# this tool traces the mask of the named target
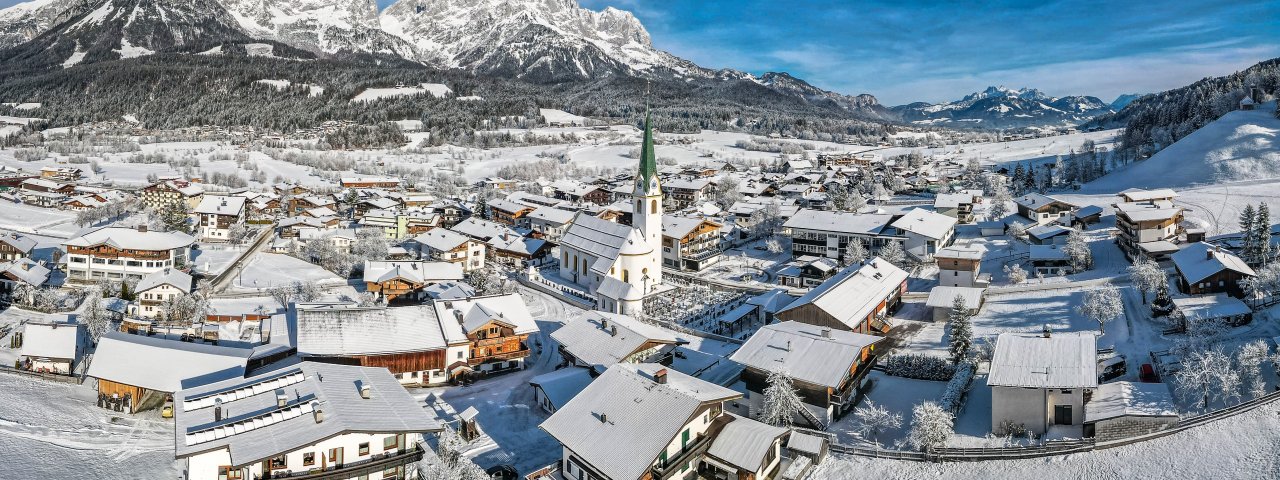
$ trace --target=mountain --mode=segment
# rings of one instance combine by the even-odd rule
[[[894,119],[894,114],[888,108],[881,105],[874,96],[867,94],[862,94],[851,96],[823,90],[784,72],[769,72],[760,76],[758,82],[779,93],[802,99],[811,104],[820,106],[827,105],[853,112],[859,112],[870,117],[886,119]]]
[[[1113,110],[1119,111],[1135,100],[1143,96],[1143,94],[1121,94],[1109,104]]]
[[[318,53],[359,52],[385,54],[411,59],[417,57],[413,47],[403,40],[381,30],[377,0],[220,0],[222,4],[247,34],[255,38],[274,40]]]
[[[972,93],[957,101],[937,104],[919,102],[891,108],[904,120],[911,123],[986,128],[1005,128],[1067,126],[1080,124],[1100,115],[1112,113],[1113,109],[1096,97],[1082,96],[1051,97],[1038,90],[1025,88],[1016,90],[1000,86],[992,86],[980,92]]]

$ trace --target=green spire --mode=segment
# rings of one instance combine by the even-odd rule
[[[657,169],[650,114],[646,105],[646,116],[644,125],[643,140],[640,155],[640,162],[637,180],[647,190],[650,180],[657,177]]]

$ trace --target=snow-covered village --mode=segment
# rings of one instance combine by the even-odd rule
[[[733,4],[591,0],[424,1],[0,0],[0,449],[11,459],[0,479],[819,480],[953,478],[1280,479],[1280,210],[1280,58],[1277,4],[1173,5],[1141,27],[1114,24],[1088,41],[1128,48],[1154,41],[1169,48],[1028,69],[1008,67],[1021,53],[990,58],[1002,35],[1054,49],[1084,47],[1049,22],[1042,32],[1014,26],[1016,6],[968,28],[984,31],[898,57],[866,51],[828,32],[837,20],[743,1],[772,15],[760,36],[805,45],[803,55],[748,56],[753,44],[708,30],[758,26]],[[946,5],[830,6],[892,44],[906,16],[952,28],[981,14]],[[906,59],[932,76],[850,73]],[[1110,4],[1100,16],[1121,19],[1144,7]],[[1038,13],[1063,18],[1081,2],[1069,1]],[[1195,26],[1167,23],[1175,16],[1201,18]],[[1046,88],[987,87],[1008,80]]]

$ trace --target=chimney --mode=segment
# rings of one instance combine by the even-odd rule
[[[223,402],[221,398],[216,398],[214,402],[214,415],[215,421],[219,422],[223,420]]]
[[[791,341],[789,340],[787,340],[785,348],[786,351],[790,352],[792,347],[791,346]]]
[[[1050,327],[1046,324],[1042,326],[1042,337],[1047,339],[1052,337],[1051,336],[1051,331]]]
[[[141,233],[146,233],[148,228],[147,225],[143,224],[139,224],[137,227],[137,231]]]
[[[275,392],[276,395],[277,405],[278,408],[285,408],[288,399],[284,389],[277,389]]]
[[[607,418],[607,414],[603,413],[602,412],[599,416],[600,420],[602,423],[606,423],[608,422]]]
[[[363,399],[371,399],[371,385],[362,381],[359,388],[360,394]]]
[[[319,405],[319,401],[314,401],[311,403],[313,411],[313,416],[316,423],[318,424],[323,422],[324,418],[323,412]]]
[[[660,384],[667,384],[667,377],[668,373],[667,369],[663,368],[656,371],[653,375],[655,383]]]
[[[821,336],[824,338],[831,338],[831,333],[832,333],[831,329],[823,328],[825,329],[821,329]]]
[[[1206,250],[1206,260],[1213,260],[1216,248],[1217,247],[1211,247],[1207,249]]]
[[[616,325],[610,327],[610,335],[612,336],[616,336],[617,334],[617,329]]]

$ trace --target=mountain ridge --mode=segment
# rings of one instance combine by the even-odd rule
[[[983,90],[971,93],[956,101],[941,103],[916,102],[893,107],[889,109],[902,117],[902,121],[923,125],[960,125],[985,128],[1014,128],[1038,126],[1075,126],[1086,122],[1095,117],[1115,112],[1110,106],[1096,97],[1079,95],[1052,97],[1035,88],[1012,89],[1004,86],[990,86]]]

